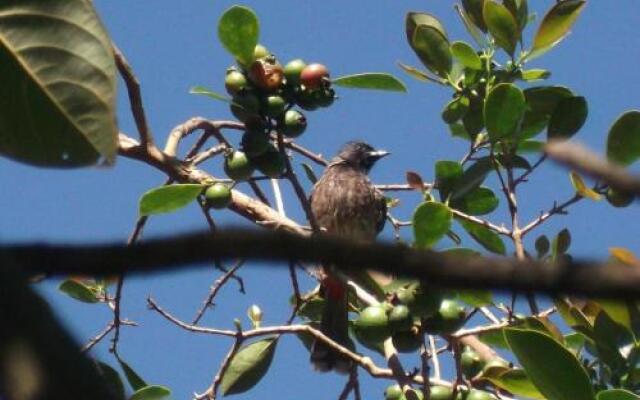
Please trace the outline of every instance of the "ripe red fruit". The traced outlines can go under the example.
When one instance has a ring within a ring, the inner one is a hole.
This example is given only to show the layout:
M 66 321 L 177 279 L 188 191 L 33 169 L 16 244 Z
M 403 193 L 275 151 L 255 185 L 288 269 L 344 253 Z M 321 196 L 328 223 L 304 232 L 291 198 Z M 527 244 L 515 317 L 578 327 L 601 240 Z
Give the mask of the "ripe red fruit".
M 329 71 L 325 65 L 317 63 L 306 65 L 306 67 L 302 71 L 300 75 L 300 81 L 306 88 L 310 89 L 314 89 L 324 87 L 329 77 Z

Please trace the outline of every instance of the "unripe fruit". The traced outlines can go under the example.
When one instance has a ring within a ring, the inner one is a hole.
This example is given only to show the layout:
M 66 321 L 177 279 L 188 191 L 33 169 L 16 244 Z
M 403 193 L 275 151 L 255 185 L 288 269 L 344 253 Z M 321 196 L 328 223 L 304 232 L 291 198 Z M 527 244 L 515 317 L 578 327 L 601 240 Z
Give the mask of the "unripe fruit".
M 419 317 L 430 317 L 437 313 L 442 300 L 442 296 L 440 292 L 432 288 L 428 288 L 423 285 L 417 285 L 415 284 L 405 288 L 401 288 L 397 291 L 396 295 L 401 303 L 407 305 L 412 314 Z
M 301 112 L 294 110 L 289 110 L 285 112 L 282 128 L 282 133 L 286 136 L 292 138 L 298 137 L 305 131 L 307 124 L 306 118 Z
M 425 321 L 425 330 L 430 333 L 443 335 L 447 335 L 452 333 L 461 327 L 464 323 L 466 315 L 464 307 L 458 302 L 453 300 L 445 299 L 442 302 L 437 313 L 433 317 L 429 318 Z
M 451 387 L 437 385 L 430 387 L 430 400 L 453 400 L 453 391 Z
M 307 88 L 301 85 L 301 90 L 297 93 L 296 100 L 296 104 L 303 109 L 307 111 L 312 111 L 316 110 L 319 106 L 314 91 Z
M 272 118 L 276 118 L 280 116 L 284 113 L 286 107 L 286 103 L 283 97 L 276 95 L 270 95 L 265 98 L 263 106 L 264 112 L 266 115 Z
M 253 57 L 254 61 L 268 56 L 270 55 L 270 51 L 264 46 L 261 44 L 257 44 L 255 48 L 254 47 L 254 52 Z
M 390 336 L 390 332 L 387 314 L 383 306 L 369 306 L 361 311 L 358 318 L 355 322 L 355 326 L 359 331 L 360 335 L 366 340 L 371 342 L 375 342 L 383 340 Z
M 301 72 L 300 77 L 300 82 L 307 88 L 311 90 L 324 87 L 328 84 L 329 72 L 326 66 L 317 63 L 307 65 Z
M 410 389 L 400 397 L 400 400 L 422 400 L 424 399 L 424 395 L 421 390 Z
M 394 306 L 389 315 L 389 326 L 393 332 L 408 331 L 412 328 L 413 324 L 413 318 L 407 306 L 402 304 Z
M 385 389 L 384 396 L 385 400 L 399 400 L 402 395 L 402 390 L 398 384 L 397 384 L 389 386 Z
M 611 188 L 610 187 L 606 193 L 606 198 L 609 203 L 613 206 L 623 208 L 621 207 L 626 207 L 632 203 L 634 199 L 634 195 L 623 192 Z
M 463 351 L 460 356 L 461 365 L 463 373 L 468 379 L 472 378 L 482 371 L 485 363 L 477 352 L 472 349 L 467 347 Z
M 249 70 L 249 78 L 255 85 L 264 90 L 270 92 L 274 91 L 281 86 L 283 79 L 283 69 L 281 65 L 276 62 L 272 62 L 266 59 L 259 59 L 254 61 Z
M 254 167 L 244 152 L 240 151 L 235 151 L 229 155 L 225 159 L 224 170 L 228 177 L 234 180 L 238 181 L 245 180 L 249 179 L 252 174 L 254 170 Z
M 231 111 L 235 117 L 241 121 L 246 123 L 254 120 L 259 119 L 259 114 L 260 102 L 258 98 L 254 93 L 248 92 L 241 92 L 232 98 L 233 102 L 230 107 Z
M 225 79 L 225 87 L 227 91 L 230 95 L 234 96 L 243 91 L 247 89 L 248 82 L 245 76 L 242 72 L 235 70 L 231 70 L 226 73 Z
M 284 158 L 280 151 L 271 144 L 263 154 L 251 159 L 260 172 L 266 176 L 273 178 L 278 178 L 282 176 L 286 170 L 286 166 Z
M 294 59 L 286 64 L 284 68 L 284 74 L 286 81 L 288 85 L 298 85 L 300 82 L 300 77 L 302 70 L 306 67 L 306 63 L 300 59 Z
M 315 97 L 315 101 L 318 106 L 324 108 L 328 107 L 332 105 L 335 99 L 335 91 L 330 88 L 320 90 L 316 93 Z
M 392 339 L 394 346 L 398 352 L 405 353 L 414 353 L 419 349 L 422 342 L 421 337 L 417 332 L 411 331 L 401 331 L 393 334 Z
M 242 150 L 250 157 L 256 157 L 265 153 L 269 149 L 270 145 L 269 136 L 264 132 L 256 131 L 252 130 L 248 130 L 243 134 L 241 142 Z
M 207 188 L 204 194 L 207 204 L 211 207 L 217 209 L 221 209 L 227 207 L 231 200 L 231 190 L 229 186 L 223 183 L 217 182 Z

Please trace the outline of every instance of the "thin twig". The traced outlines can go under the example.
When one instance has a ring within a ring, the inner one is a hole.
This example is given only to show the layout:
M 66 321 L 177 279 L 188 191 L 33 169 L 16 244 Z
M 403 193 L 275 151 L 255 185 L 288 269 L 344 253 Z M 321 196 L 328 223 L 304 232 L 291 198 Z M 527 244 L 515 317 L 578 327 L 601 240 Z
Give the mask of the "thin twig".
M 328 166 L 329 162 L 323 158 L 321 154 L 315 153 L 298 144 L 293 141 L 285 141 L 285 147 L 295 152 L 300 154 L 314 162 L 319 165 L 324 166 Z
M 498 226 L 486 220 L 473 216 L 464 213 L 460 211 L 450 207 L 452 214 L 459 218 L 481 225 L 494 232 L 501 235 L 507 236 L 511 237 L 511 231 L 503 226 Z
M 225 284 L 228 280 L 235 277 L 237 270 L 243 266 L 245 260 L 240 259 L 225 273 L 217 279 L 215 281 L 211 287 L 208 295 L 200 309 L 197 312 L 193 320 L 192 324 L 196 326 L 204 315 L 205 311 L 210 307 L 214 305 L 214 300 L 216 296 L 219 291 Z M 242 292 L 244 288 L 241 286 Z
M 541 215 L 521 229 L 521 233 L 523 237 L 532 230 L 544 222 L 551 217 L 557 214 L 566 214 L 566 208 L 575 203 L 583 199 L 583 197 L 576 193 L 575 195 L 566 201 L 560 204 L 555 203 L 547 212 L 541 213 Z
M 516 179 L 514 181 L 514 186 L 516 186 L 526 181 L 529 175 L 532 173 L 546 160 L 547 156 L 548 155 L 544 154 L 526 171 Z
M 248 181 L 249 186 L 250 186 L 254 193 L 262 203 L 270 207 L 270 203 L 268 199 L 263 191 L 260 187 L 255 179 L 253 179 Z M 286 217 L 279 213 L 279 214 L 282 218 Z
M 290 278 L 294 295 L 295 304 L 290 317 L 286 324 L 291 324 L 295 318 L 300 308 L 303 303 L 302 294 L 301 296 L 299 285 L 295 268 L 296 268 L 295 262 L 291 260 L 289 263 L 289 270 Z

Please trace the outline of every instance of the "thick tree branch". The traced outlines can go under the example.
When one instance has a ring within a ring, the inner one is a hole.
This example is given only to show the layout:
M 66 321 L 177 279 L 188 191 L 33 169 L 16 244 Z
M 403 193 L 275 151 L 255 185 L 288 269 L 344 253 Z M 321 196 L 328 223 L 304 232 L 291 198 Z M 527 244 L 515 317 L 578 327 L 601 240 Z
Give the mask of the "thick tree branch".
M 214 236 L 207 232 L 185 234 L 161 239 L 150 240 L 127 247 L 121 244 L 59 246 L 42 244 L 0 245 L 0 262 L 12 259 L 27 273 L 108 275 L 124 273 L 138 273 L 167 271 L 189 264 L 206 263 L 216 257 L 261 260 L 296 260 L 335 265 L 347 272 L 362 268 L 419 278 L 441 287 L 500 289 L 520 291 L 534 291 L 556 294 L 560 293 L 618 298 L 640 298 L 640 270 L 617 264 L 602 264 L 577 260 L 548 264 L 534 260 L 514 260 L 505 258 L 462 257 L 425 250 L 419 250 L 395 244 L 377 243 L 363 243 L 325 235 L 306 237 L 282 231 L 220 230 Z

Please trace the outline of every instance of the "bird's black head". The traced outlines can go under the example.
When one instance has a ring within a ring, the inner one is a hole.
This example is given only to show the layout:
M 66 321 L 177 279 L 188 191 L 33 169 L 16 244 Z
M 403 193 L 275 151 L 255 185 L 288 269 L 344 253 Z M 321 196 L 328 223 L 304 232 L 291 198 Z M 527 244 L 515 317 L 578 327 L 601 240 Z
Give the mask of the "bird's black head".
M 379 159 L 391 153 L 383 150 L 376 150 L 367 143 L 356 141 L 347 142 L 341 149 L 336 157 L 337 161 L 346 163 L 367 173 Z

